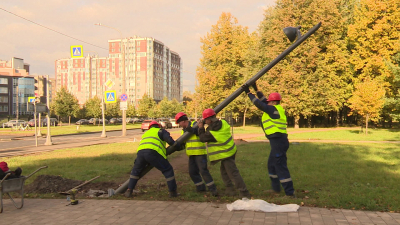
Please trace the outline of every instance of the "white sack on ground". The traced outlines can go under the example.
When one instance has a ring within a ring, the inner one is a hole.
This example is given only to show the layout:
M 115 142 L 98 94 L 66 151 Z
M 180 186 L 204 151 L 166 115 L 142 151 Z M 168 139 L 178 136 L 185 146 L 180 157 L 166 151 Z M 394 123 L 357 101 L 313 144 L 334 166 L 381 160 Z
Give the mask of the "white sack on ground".
M 259 199 L 251 200 L 244 198 L 242 199 L 244 200 L 237 200 L 231 204 L 227 204 L 227 209 L 231 211 L 236 210 L 254 211 L 271 212 L 297 212 L 300 206 L 296 204 L 276 205 Z

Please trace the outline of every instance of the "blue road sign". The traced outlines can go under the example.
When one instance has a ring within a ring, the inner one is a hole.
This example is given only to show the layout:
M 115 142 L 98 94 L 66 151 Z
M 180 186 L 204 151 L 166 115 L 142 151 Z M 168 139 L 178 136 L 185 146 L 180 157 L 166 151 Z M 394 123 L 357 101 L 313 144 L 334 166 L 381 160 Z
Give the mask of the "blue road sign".
M 112 91 L 105 91 L 105 103 L 116 103 L 117 99 L 116 98 L 116 91 L 114 90 Z
M 120 96 L 120 100 L 123 101 L 127 101 L 128 97 L 126 94 L 123 94 Z
M 74 45 L 76 46 L 71 46 L 71 58 L 79 58 L 83 57 L 83 50 L 82 45 Z

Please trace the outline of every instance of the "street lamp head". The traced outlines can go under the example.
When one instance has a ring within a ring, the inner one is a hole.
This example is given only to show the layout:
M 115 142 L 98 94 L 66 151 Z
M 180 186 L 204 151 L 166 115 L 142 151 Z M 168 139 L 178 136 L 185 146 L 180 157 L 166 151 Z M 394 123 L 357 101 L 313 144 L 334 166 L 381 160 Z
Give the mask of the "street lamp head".
M 102 26 L 101 25 L 103 24 L 99 23 L 95 23 L 94 25 Z
M 283 31 L 287 37 L 290 41 L 291 42 L 295 41 L 297 38 L 297 40 L 302 36 L 300 30 L 301 26 L 296 26 L 298 27 L 287 27 L 283 29 Z

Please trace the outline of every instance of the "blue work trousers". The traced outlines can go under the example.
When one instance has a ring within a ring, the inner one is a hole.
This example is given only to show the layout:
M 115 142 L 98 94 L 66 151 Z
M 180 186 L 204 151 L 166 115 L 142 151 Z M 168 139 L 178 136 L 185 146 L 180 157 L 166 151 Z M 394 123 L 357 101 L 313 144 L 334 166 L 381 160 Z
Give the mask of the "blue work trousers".
M 215 185 L 212 177 L 207 167 L 207 155 L 192 155 L 190 156 L 189 157 L 189 174 L 193 182 L 196 186 L 197 191 L 205 191 L 207 186 L 210 191 L 216 190 L 216 185 Z M 204 178 L 205 183 L 204 185 L 203 180 Z
M 293 184 L 287 164 L 287 158 L 286 153 L 289 147 L 289 142 L 287 137 L 279 137 L 277 138 L 273 138 L 269 139 L 271 148 L 271 150 L 268 161 L 268 168 L 269 176 L 271 180 L 272 189 L 277 192 L 280 192 L 281 188 L 280 189 L 281 184 L 285 191 L 286 195 L 294 195 L 294 189 Z
M 177 186 L 174 174 L 173 168 L 166 158 L 160 155 L 156 150 L 145 149 L 138 151 L 136 160 L 135 160 L 133 168 L 131 172 L 128 188 L 132 190 L 134 189 L 140 177 L 139 177 L 142 170 L 149 164 L 160 170 L 166 179 L 169 191 L 172 192 L 177 190 Z

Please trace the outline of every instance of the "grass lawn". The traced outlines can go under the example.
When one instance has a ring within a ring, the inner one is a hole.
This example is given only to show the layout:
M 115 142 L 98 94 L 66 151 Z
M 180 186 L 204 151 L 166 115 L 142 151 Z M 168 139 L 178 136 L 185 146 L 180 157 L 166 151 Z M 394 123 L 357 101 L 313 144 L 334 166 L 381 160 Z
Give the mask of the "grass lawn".
M 262 192 L 270 188 L 270 183 L 267 173 L 267 161 L 269 150 L 269 145 L 265 143 L 251 143 L 238 146 L 238 153 L 236 159 L 239 170 L 254 198 L 278 204 L 291 203 L 303 204 L 309 206 L 388 211 L 400 212 L 400 196 L 398 192 L 398 182 L 400 178 L 400 151 L 399 144 L 385 143 L 330 144 L 322 143 L 307 143 L 291 144 L 288 153 L 288 165 L 295 185 L 297 199 L 285 199 L 283 194 L 276 196 Z M 0 161 L 7 161 L 11 169 L 17 166 L 22 166 L 25 175 L 44 165 L 48 164 L 49 168 L 41 171 L 27 181 L 28 183 L 33 181 L 37 175 L 44 174 L 59 175 L 65 178 L 80 180 L 87 180 L 98 175 L 102 176 L 93 182 L 114 180 L 120 182 L 127 180 L 134 161 L 137 142 L 90 146 L 81 148 L 60 150 L 36 155 L 7 158 L 1 158 Z M 179 200 L 192 201 L 204 201 L 231 202 L 237 199 L 230 197 L 212 197 L 194 192 L 194 186 L 188 174 L 176 172 L 176 177 L 178 184 L 178 191 L 182 194 Z M 167 196 L 168 192 L 164 178 L 146 183 L 139 181 L 139 188 L 146 193 L 139 196 L 134 199 L 170 200 Z M 224 188 L 219 171 L 219 164 L 209 168 L 219 190 L 223 194 Z M 172 153 L 171 157 L 177 157 L 185 152 Z M 51 195 L 37 195 L 41 197 L 51 197 Z M 115 196 L 116 199 L 123 199 L 123 196 Z
M 103 128 L 102 125 L 80 125 L 78 130 L 76 125 L 67 126 L 69 125 L 64 125 L 62 126 L 51 126 L 51 135 L 59 135 L 72 134 L 90 132 L 101 132 Z M 35 128 L 33 127 L 28 131 L 11 131 L 11 128 L 5 128 L 0 129 L 0 135 L 25 135 L 30 134 L 34 135 L 35 133 Z M 110 125 L 106 125 L 106 131 L 118 130 L 122 130 L 122 124 L 116 125 L 108 124 Z M 141 126 L 141 124 L 127 124 L 125 129 L 133 129 L 137 128 L 138 130 Z M 41 131 L 42 135 L 48 134 L 47 133 L 47 127 L 41 127 Z
M 367 135 L 361 132 L 361 128 L 353 128 L 355 129 L 340 130 L 318 129 L 305 129 L 307 130 L 299 129 L 288 129 L 289 136 L 289 140 L 332 140 L 355 141 L 400 141 L 400 129 L 369 129 Z M 266 140 L 265 136 L 258 136 L 253 139 L 262 140 Z M 261 129 L 258 134 L 262 133 Z

